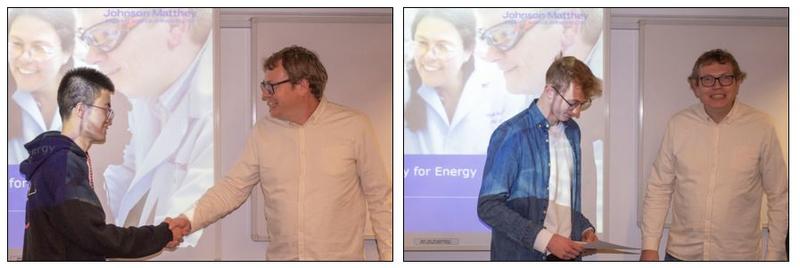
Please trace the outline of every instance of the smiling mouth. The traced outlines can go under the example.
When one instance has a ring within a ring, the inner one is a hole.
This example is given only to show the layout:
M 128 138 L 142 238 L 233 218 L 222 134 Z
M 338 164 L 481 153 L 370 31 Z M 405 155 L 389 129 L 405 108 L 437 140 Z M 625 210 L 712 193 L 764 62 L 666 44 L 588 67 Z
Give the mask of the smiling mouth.
M 713 100 L 718 100 L 725 99 L 727 95 L 725 94 L 713 94 L 708 97 Z
M 517 70 L 518 66 L 503 66 L 497 65 L 500 67 L 504 74 L 510 73 L 516 70 Z
M 442 68 L 441 67 L 428 65 L 422 64 L 421 66 L 424 71 L 433 72 L 438 71 Z
M 122 69 L 119 67 L 113 68 L 109 68 L 99 65 L 96 67 L 104 74 L 108 76 L 110 76 L 120 71 Z
M 36 69 L 32 69 L 23 67 L 17 67 L 17 72 L 24 75 L 29 75 L 37 73 L 37 71 Z

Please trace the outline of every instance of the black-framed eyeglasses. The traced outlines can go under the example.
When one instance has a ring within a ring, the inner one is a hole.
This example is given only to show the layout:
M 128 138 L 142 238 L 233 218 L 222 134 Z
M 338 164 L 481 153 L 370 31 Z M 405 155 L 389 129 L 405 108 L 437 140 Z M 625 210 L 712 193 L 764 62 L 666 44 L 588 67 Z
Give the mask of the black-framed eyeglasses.
M 480 39 L 488 45 L 504 52 L 514 48 L 527 31 L 522 29 L 525 21 L 516 21 L 510 20 L 495 25 L 481 31 Z
M 108 108 L 104 107 L 97 106 L 90 104 L 88 104 L 84 103 L 84 105 L 95 108 L 103 110 L 106 112 L 106 116 L 107 120 L 110 120 L 114 118 L 114 114 L 113 110 L 109 107 Z
M 262 91 L 264 91 L 270 95 L 274 95 L 277 86 L 281 84 L 286 83 L 291 81 L 291 79 L 287 79 L 276 83 L 270 83 L 263 79 L 260 83 L 260 87 Z
M 85 29 L 81 28 L 78 29 L 79 39 L 87 45 L 98 49 L 106 53 L 112 51 L 119 46 L 130 31 L 140 24 L 141 19 L 135 18 L 124 20 L 117 18 L 111 18 L 95 24 Z
M 731 74 L 723 74 L 722 76 L 716 77 L 709 75 L 699 77 L 698 79 L 701 85 L 705 87 L 710 87 L 714 86 L 715 83 L 719 82 L 719 85 L 724 87 L 725 86 L 729 86 L 733 84 L 735 80 L 735 75 Z
M 587 100 L 582 102 L 580 101 L 575 100 L 571 101 L 567 100 L 554 86 L 553 90 L 569 105 L 569 110 L 573 110 L 576 108 L 580 107 L 580 110 L 583 111 L 587 110 L 591 105 L 592 100 L 590 99 L 592 98 L 587 98 Z

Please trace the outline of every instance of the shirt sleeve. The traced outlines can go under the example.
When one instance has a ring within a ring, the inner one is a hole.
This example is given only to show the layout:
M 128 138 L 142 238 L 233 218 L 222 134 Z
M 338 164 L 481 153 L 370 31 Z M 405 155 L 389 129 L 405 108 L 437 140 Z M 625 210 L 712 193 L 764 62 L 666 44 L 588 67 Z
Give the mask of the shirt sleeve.
M 663 230 L 669 207 L 673 190 L 673 183 L 675 179 L 675 174 L 674 169 L 675 159 L 673 153 L 673 122 L 669 121 L 666 132 L 662 140 L 662 144 L 652 168 L 647 183 L 642 208 L 642 250 L 658 250 L 662 236 Z
M 554 234 L 550 231 L 546 229 L 543 228 L 537 235 L 535 239 L 534 245 L 534 249 L 545 254 L 547 253 L 547 246 L 552 238 Z
M 150 225 L 138 227 L 121 227 L 105 223 L 105 215 L 101 207 L 86 200 L 85 201 L 86 191 L 91 191 L 86 185 L 80 183 L 81 178 L 70 178 L 56 191 L 64 194 L 65 198 L 63 203 L 56 205 L 52 211 L 51 224 L 71 242 L 87 251 L 110 258 L 137 258 L 147 256 L 159 252 L 172 238 L 172 234 L 165 222 L 155 226 Z M 69 167 L 80 166 L 76 159 L 69 158 Z M 74 172 L 67 171 L 67 176 L 76 176 Z
M 369 215 L 377 240 L 378 249 L 381 261 L 392 261 L 392 191 L 391 180 L 387 177 L 385 168 L 380 155 L 377 141 L 372 128 L 367 118 L 362 116 L 360 131 L 360 136 L 356 142 L 357 162 L 357 169 L 362 190 L 366 198 Z
M 759 166 L 762 178 L 762 185 L 767 197 L 768 234 L 767 253 L 766 260 L 779 261 L 786 260 L 787 253 L 785 247 L 785 241 L 788 230 L 788 180 L 787 169 L 783 158 L 783 154 L 773 125 L 767 133 L 762 146 Z
M 508 129 L 501 127 L 495 131 L 490 140 L 477 209 L 478 217 L 493 229 L 493 231 L 502 232 L 514 241 L 530 250 L 534 250 L 534 242 L 536 237 L 543 228 L 543 225 L 525 218 L 505 204 L 510 194 L 510 189 L 519 174 L 518 158 L 520 146 L 516 136 L 510 134 Z
M 184 213 L 191 222 L 192 232 L 206 227 L 232 212 L 244 203 L 250 195 L 254 186 L 259 182 L 259 165 L 258 138 L 260 134 L 260 127 L 257 125 L 248 138 L 243 151 L 238 161 L 228 173 L 223 180 L 216 182 L 214 186 L 208 189 L 205 193 L 193 206 Z

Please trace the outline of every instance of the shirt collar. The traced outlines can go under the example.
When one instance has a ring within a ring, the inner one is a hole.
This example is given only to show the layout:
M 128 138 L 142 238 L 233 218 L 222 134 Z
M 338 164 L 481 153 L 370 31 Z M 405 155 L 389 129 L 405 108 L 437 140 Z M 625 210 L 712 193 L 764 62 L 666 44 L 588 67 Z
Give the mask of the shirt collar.
M 530 105 L 528 109 L 528 112 L 532 118 L 533 124 L 534 124 L 539 128 L 543 128 L 546 130 L 548 130 L 550 126 L 549 122 L 544 116 L 538 108 L 537 104 L 539 100 L 537 97 Z
M 328 102 L 326 98 L 322 97 L 320 100 L 318 105 L 315 110 L 308 119 L 305 124 L 306 125 L 312 125 L 316 123 L 325 111 Z
M 740 117 L 741 112 L 741 108 L 738 100 L 734 100 L 733 106 L 726 116 L 718 123 L 721 124 L 725 123 L 728 124 L 732 123 Z M 713 119 L 706 113 L 703 103 L 701 103 L 694 106 L 694 112 L 701 118 L 706 121 L 710 123 L 715 123 Z
M 157 104 L 166 110 L 171 112 L 171 110 L 178 106 L 177 104 L 192 86 L 190 82 L 186 82 L 193 77 L 197 69 L 198 62 L 202 57 L 207 47 L 207 41 L 198 52 L 196 56 L 190 65 L 188 70 L 186 71 L 172 83 L 168 89 L 157 98 Z
M 328 105 L 328 100 L 324 97 L 322 97 L 319 102 L 319 103 L 313 113 L 309 117 L 303 125 L 298 124 L 294 122 L 288 120 L 280 119 L 270 116 L 272 115 L 267 115 L 267 118 L 274 121 L 281 125 L 285 126 L 294 127 L 300 127 L 313 125 L 318 123 L 321 119 L 322 115 L 325 111 Z
M 27 113 L 36 124 L 37 129 L 36 134 L 49 130 L 56 130 L 61 128 L 62 122 L 58 108 L 55 109 L 55 113 L 52 116 L 51 126 L 45 126 L 44 117 L 49 115 L 42 115 L 38 105 L 32 94 L 29 92 L 17 89 L 11 98 L 15 102 L 16 102 L 23 112 Z M 29 128 L 33 126 L 23 126 Z

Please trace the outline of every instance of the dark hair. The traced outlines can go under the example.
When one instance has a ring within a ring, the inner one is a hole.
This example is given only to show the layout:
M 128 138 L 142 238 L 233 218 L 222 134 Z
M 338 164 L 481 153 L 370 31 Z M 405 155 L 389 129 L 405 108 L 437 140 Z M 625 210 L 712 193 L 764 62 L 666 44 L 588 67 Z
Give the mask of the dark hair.
M 713 63 L 725 64 L 729 64 L 733 67 L 734 75 L 737 81 L 741 81 L 746 78 L 746 73 L 741 70 L 736 60 L 732 54 L 727 51 L 723 49 L 714 49 L 704 52 L 696 61 L 690 75 L 687 79 L 690 85 L 690 86 L 694 87 L 697 83 L 699 77 L 699 71 L 701 67 Z
M 325 68 L 320 61 L 315 53 L 305 48 L 296 45 L 292 45 L 272 54 L 269 58 L 264 61 L 263 66 L 264 70 L 273 70 L 278 64 L 282 64 L 288 75 L 290 81 L 294 84 L 298 83 L 301 79 L 306 79 L 309 83 L 312 93 L 319 101 L 323 95 L 328 76 Z
M 14 21 L 20 16 L 30 16 L 35 17 L 51 25 L 55 31 L 61 43 L 61 50 L 71 54 L 74 49 L 76 32 L 75 33 L 76 19 L 72 10 L 68 8 L 10 8 L 8 16 L 8 26 L 7 34 L 8 34 Z M 61 71 L 65 71 L 73 66 L 73 60 L 71 56 L 69 61 L 61 67 Z
M 79 67 L 70 70 L 65 74 L 60 83 L 58 90 L 58 100 L 59 112 L 63 120 L 67 120 L 73 107 L 80 103 L 91 104 L 96 100 L 102 90 L 106 90 L 114 94 L 115 89 L 111 80 L 104 74 L 94 69 L 85 67 Z
M 434 9 L 420 9 L 415 16 L 411 26 L 411 37 L 415 36 L 418 24 L 425 18 L 430 17 L 438 18 L 446 21 L 450 23 L 455 27 L 461 38 L 465 50 L 474 50 L 476 35 L 476 25 L 475 16 L 470 9 Z M 424 128 L 427 121 L 424 102 L 416 90 L 421 84 L 421 80 L 412 59 L 407 68 L 408 72 L 410 93 L 409 100 L 404 109 L 405 127 L 413 131 Z M 470 77 L 475 67 L 473 55 L 462 65 L 461 70 L 463 75 L 464 83 Z
M 592 99 L 602 95 L 602 83 L 600 79 L 594 76 L 590 68 L 583 62 L 572 56 L 568 56 L 564 57 L 559 55 L 550 66 L 546 73 L 546 83 L 551 85 L 560 92 L 568 90 L 570 83 L 577 83 L 586 97 Z

